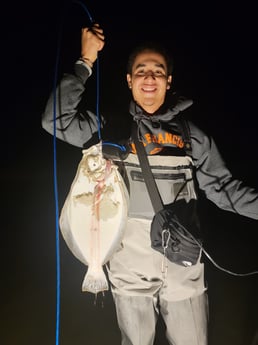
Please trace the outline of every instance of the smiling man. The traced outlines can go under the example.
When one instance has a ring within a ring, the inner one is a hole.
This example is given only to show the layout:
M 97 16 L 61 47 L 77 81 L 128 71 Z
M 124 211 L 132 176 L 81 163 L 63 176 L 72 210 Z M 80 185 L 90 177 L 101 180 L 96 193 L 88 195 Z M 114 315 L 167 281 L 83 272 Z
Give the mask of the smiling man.
M 129 57 L 126 77 L 133 96 L 129 108 L 132 123 L 137 125 L 138 136 L 144 145 L 164 205 L 178 205 L 178 214 L 187 224 L 189 230 L 198 229 L 198 214 L 188 206 L 196 203 L 198 194 L 197 186 L 205 193 L 206 197 L 222 209 L 258 220 L 258 192 L 234 178 L 224 163 L 213 139 L 207 135 L 195 125 L 183 118 L 184 110 L 191 106 L 192 101 L 181 99 L 175 104 L 165 97 L 172 84 L 172 63 L 166 51 L 158 45 L 144 44 L 133 51 Z M 127 151 L 122 156 L 119 152 L 111 158 L 120 168 L 129 192 L 129 209 L 126 230 L 120 247 L 110 260 L 108 267 L 109 279 L 116 307 L 117 317 L 122 339 L 122 345 L 150 345 L 154 343 L 157 318 L 161 315 L 166 325 L 166 337 L 170 345 L 207 345 L 207 324 L 208 320 L 207 289 L 204 278 L 204 266 L 201 260 L 201 249 L 198 261 L 191 265 L 181 265 L 168 259 L 165 255 L 152 248 L 150 234 L 152 220 L 155 213 L 145 184 L 132 137 L 125 136 Z M 96 24 L 91 28 L 82 28 L 81 47 L 81 57 L 75 64 L 74 73 L 64 75 L 57 89 L 58 104 L 56 118 L 56 134 L 58 138 L 82 149 L 88 147 L 98 140 L 99 125 L 96 114 L 85 107 L 87 100 L 86 86 L 99 52 L 104 46 L 104 35 L 100 25 Z M 53 135 L 53 94 L 48 101 L 42 119 L 43 128 Z
M 164 102 L 167 90 L 169 90 L 172 79 L 171 70 L 168 72 L 168 66 L 165 60 L 165 57 L 158 52 L 150 50 L 144 50 L 138 54 L 132 67 L 130 64 L 130 73 L 127 74 L 127 80 L 129 88 L 132 90 L 132 95 L 136 103 L 137 103 L 150 114 L 152 114 L 159 109 Z

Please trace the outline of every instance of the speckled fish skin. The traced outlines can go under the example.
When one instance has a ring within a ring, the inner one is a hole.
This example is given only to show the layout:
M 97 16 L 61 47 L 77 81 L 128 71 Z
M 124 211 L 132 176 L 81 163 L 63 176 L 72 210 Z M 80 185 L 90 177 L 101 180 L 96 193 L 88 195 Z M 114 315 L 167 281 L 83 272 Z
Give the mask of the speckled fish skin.
M 118 248 L 122 240 L 126 225 L 128 208 L 128 195 L 126 187 L 117 167 L 112 161 L 104 159 L 102 155 L 102 147 L 100 143 L 82 151 L 83 156 L 79 164 L 76 175 L 70 189 L 61 212 L 59 221 L 60 229 L 66 243 L 73 254 L 83 263 L 88 267 L 82 286 L 82 291 L 87 291 L 96 294 L 102 291 L 108 290 L 108 282 L 102 266 L 107 263 Z

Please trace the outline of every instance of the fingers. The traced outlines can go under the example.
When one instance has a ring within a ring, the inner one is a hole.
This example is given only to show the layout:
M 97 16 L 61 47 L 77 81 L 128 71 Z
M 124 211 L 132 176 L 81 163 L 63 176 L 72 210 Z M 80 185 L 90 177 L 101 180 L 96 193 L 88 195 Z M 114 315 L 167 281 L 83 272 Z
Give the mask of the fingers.
M 92 27 L 88 27 L 82 28 L 81 45 L 81 56 L 90 60 L 93 64 L 95 60 L 96 60 L 98 52 L 102 50 L 104 46 L 105 42 L 104 43 L 105 36 L 104 38 L 103 30 L 98 23 L 92 25 Z
M 91 28 L 90 30 L 95 34 L 101 39 L 104 40 L 104 38 L 105 38 L 103 33 L 103 29 L 100 28 L 99 24 L 94 24 Z
M 100 40 L 104 41 L 105 37 L 103 33 L 103 29 L 101 28 L 99 24 L 95 23 L 97 24 L 93 24 L 93 26 L 91 27 L 82 28 L 82 33 L 92 33 L 97 36 Z

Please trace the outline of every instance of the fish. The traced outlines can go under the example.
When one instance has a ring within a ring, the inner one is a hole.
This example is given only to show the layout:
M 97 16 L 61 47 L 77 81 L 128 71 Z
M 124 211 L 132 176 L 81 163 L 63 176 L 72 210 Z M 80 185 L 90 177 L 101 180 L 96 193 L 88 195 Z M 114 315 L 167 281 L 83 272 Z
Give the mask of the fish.
M 82 291 L 87 291 L 96 294 L 103 292 L 109 289 L 108 280 L 103 268 L 120 246 L 125 232 L 127 220 L 129 200 L 127 188 L 117 166 L 112 160 L 104 158 L 102 151 L 102 144 L 101 142 L 86 149 L 82 150 L 82 158 L 78 165 L 77 171 L 60 213 L 59 222 L 60 230 L 65 241 L 72 254 L 86 266 L 87 270 L 82 285 Z

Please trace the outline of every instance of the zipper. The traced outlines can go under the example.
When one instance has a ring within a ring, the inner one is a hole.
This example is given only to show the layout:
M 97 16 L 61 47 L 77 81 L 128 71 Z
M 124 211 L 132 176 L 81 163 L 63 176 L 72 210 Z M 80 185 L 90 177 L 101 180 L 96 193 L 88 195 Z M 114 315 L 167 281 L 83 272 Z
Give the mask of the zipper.
M 193 166 L 191 164 L 187 164 L 187 165 L 168 166 L 154 165 L 150 165 L 151 169 L 162 170 L 177 170 L 188 169 L 193 170 Z M 126 167 L 130 167 L 139 168 L 140 170 L 140 165 L 138 164 L 133 163 L 123 162 L 124 166 Z
M 177 180 L 179 179 L 185 181 L 186 179 L 186 175 L 183 173 L 175 174 L 177 173 L 153 173 L 154 179 L 157 180 Z M 138 171 L 131 171 L 130 174 L 133 181 L 137 181 L 144 182 L 144 178 L 142 172 Z

